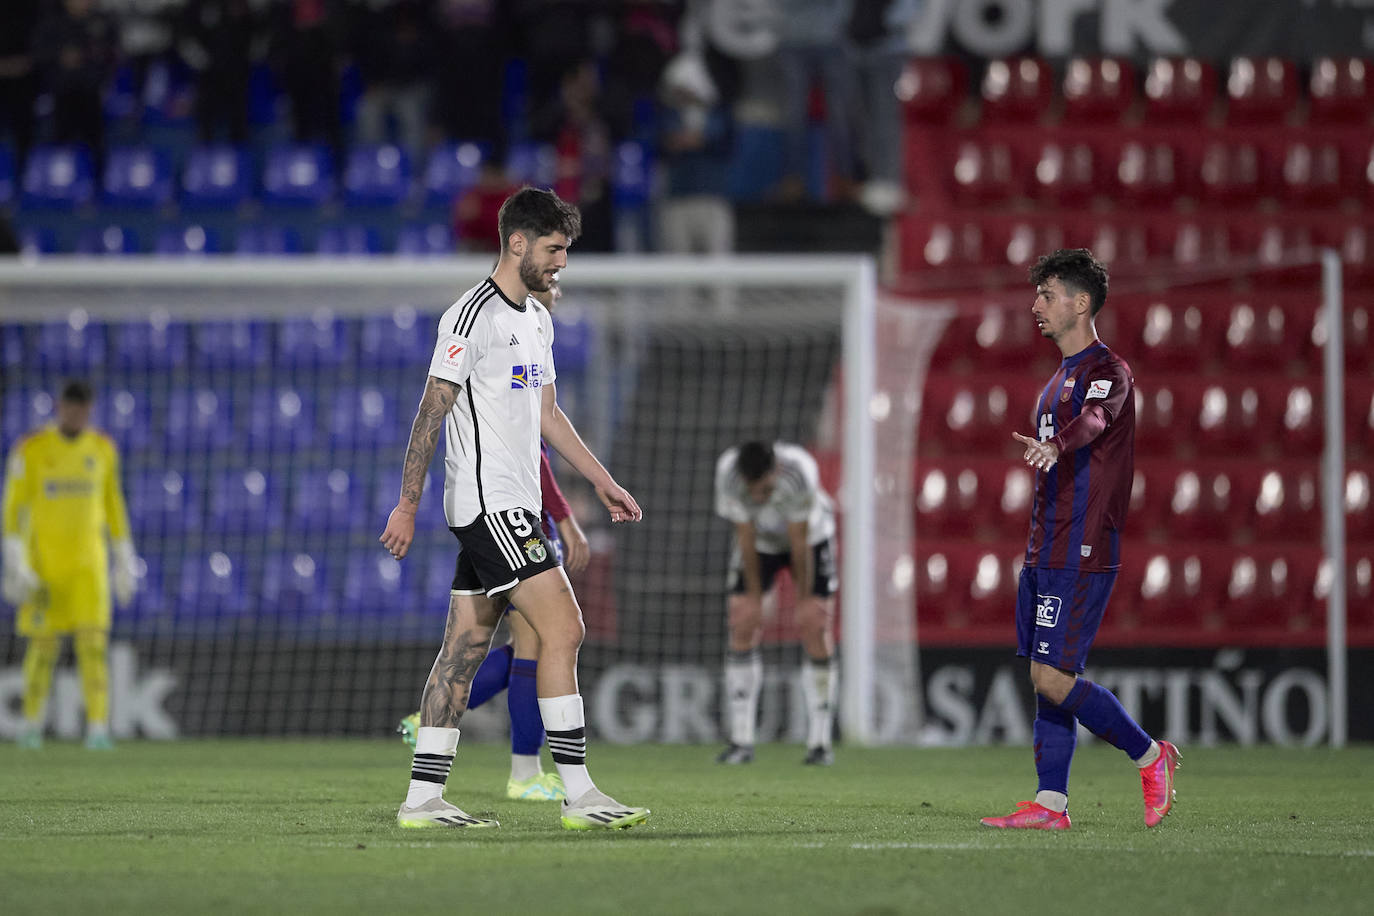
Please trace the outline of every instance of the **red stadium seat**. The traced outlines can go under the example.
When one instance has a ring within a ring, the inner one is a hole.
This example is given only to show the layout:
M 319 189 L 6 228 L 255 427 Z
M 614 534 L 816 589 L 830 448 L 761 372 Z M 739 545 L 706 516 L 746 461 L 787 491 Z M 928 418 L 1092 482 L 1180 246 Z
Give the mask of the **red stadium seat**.
M 1219 455 L 1252 454 L 1262 442 L 1260 429 L 1261 423 L 1260 392 L 1255 385 L 1211 384 L 1203 390 L 1200 406 L 1193 426 L 1195 442 L 1203 453 Z
M 962 622 L 962 586 L 969 581 L 969 572 L 962 567 L 954 568 L 951 562 L 951 554 L 942 548 L 936 548 L 929 552 L 919 551 L 917 557 L 916 581 L 915 585 L 918 627 L 944 627 Z
M 1374 386 L 1367 380 L 1363 380 L 1363 385 L 1348 379 L 1344 396 L 1345 418 L 1345 427 L 1348 445 L 1361 449 L 1366 457 L 1374 457 Z
M 1348 627 L 1352 636 L 1356 636 L 1366 643 L 1374 639 L 1374 545 L 1365 545 L 1347 550 L 1347 577 L 1346 594 Z M 1326 584 L 1327 591 L 1322 597 L 1329 593 L 1329 572 Z
M 1289 205 L 1318 205 L 1331 203 L 1341 198 L 1345 187 L 1342 177 L 1340 148 L 1335 144 L 1328 142 L 1317 144 L 1304 141 L 1295 141 L 1288 144 L 1283 153 L 1279 189 L 1282 200 Z
M 984 229 L 979 221 L 971 219 L 924 218 L 911 215 L 903 223 L 901 264 L 904 271 L 915 272 L 930 269 L 955 269 L 986 265 L 991 257 L 991 250 L 985 243 Z
M 1188 449 L 1193 446 L 1189 435 L 1191 418 L 1196 412 L 1202 386 L 1197 379 L 1190 377 L 1172 380 L 1157 377 L 1137 382 L 1137 429 L 1135 447 L 1137 453 L 1143 455 L 1174 455 L 1181 447 Z
M 1311 381 L 1279 382 L 1271 404 L 1277 414 L 1274 422 L 1265 424 L 1271 431 L 1265 434 L 1266 441 L 1277 441 L 1280 450 L 1284 455 L 1316 458 L 1322 451 L 1324 439 L 1324 421 L 1322 411 L 1322 392 L 1320 378 L 1315 378 Z
M 1137 616 L 1143 626 L 1202 626 L 1207 613 L 1216 606 L 1219 590 L 1216 562 L 1205 549 L 1171 548 L 1150 553 L 1145 559 L 1138 594 L 1133 597 Z
M 974 560 L 971 577 L 965 580 L 965 598 L 969 624 L 976 626 L 1006 625 L 1013 620 L 1020 568 L 1024 560 L 1024 545 L 1018 545 L 1014 548 L 980 549 Z
M 1265 192 L 1264 164 L 1259 146 L 1252 143 L 1238 143 L 1210 142 L 1203 151 L 1198 173 L 1199 185 L 1203 198 L 1216 203 L 1232 205 L 1253 203 Z
M 1156 479 L 1162 482 L 1168 481 L 1168 490 L 1155 493 L 1153 498 L 1167 500 L 1162 506 L 1161 521 L 1171 540 L 1206 539 L 1224 538 L 1239 525 L 1240 509 L 1237 505 L 1232 482 L 1235 475 L 1224 469 L 1187 467 L 1168 475 L 1162 474 Z
M 1275 123 L 1283 120 L 1291 114 L 1297 103 L 1297 80 L 1295 64 L 1291 61 L 1274 57 L 1263 58 L 1239 57 L 1232 60 L 1227 78 L 1228 120 L 1234 123 Z
M 1008 463 L 1000 473 L 986 473 L 983 479 L 992 485 L 984 498 L 995 497 L 996 501 L 989 520 L 995 526 L 997 536 L 1009 540 L 1027 534 L 1031 505 L 1034 494 L 1034 483 L 1031 470 L 1023 465 Z
M 982 82 L 983 118 L 984 122 L 1025 122 L 1037 120 L 1048 110 L 1052 98 L 1053 76 L 1048 63 L 1040 59 L 1027 57 L 1009 60 L 996 60 L 989 63 Z
M 1139 336 L 1123 348 L 1123 352 L 1130 353 L 1141 368 L 1190 370 L 1197 371 L 1212 357 L 1215 340 L 1213 322 L 1204 320 L 1205 310 L 1197 304 L 1178 302 L 1154 301 L 1143 310 L 1144 320 L 1140 327 Z
M 1370 308 L 1363 299 L 1348 293 L 1344 298 L 1344 367 L 1348 378 L 1368 371 L 1371 361 L 1371 349 L 1374 345 L 1370 325 Z M 1322 350 L 1328 337 L 1327 322 L 1324 308 L 1317 308 L 1312 319 L 1311 332 L 1307 337 L 1312 346 L 1308 354 L 1308 360 L 1313 369 L 1320 371 L 1322 363 Z
M 1366 124 L 1374 107 L 1369 79 L 1369 63 L 1361 59 L 1322 57 L 1313 62 L 1309 83 L 1309 117 L 1314 124 Z
M 1131 201 L 1149 203 L 1168 201 L 1184 193 L 1187 183 L 1182 157 L 1177 149 L 1168 143 L 1131 140 L 1122 145 L 1117 153 L 1116 164 L 1116 181 L 1121 194 Z
M 950 121 L 967 98 L 968 73 L 966 65 L 956 58 L 941 57 L 937 58 L 916 58 L 908 61 L 894 88 L 908 123 L 942 124 Z
M 1033 172 L 1033 189 L 1037 197 L 1062 204 L 1082 204 L 1100 190 L 1095 169 L 1095 156 L 1091 147 L 1084 143 L 1062 144 L 1051 141 L 1041 147 Z
M 1216 85 L 1216 73 L 1211 64 L 1197 58 L 1160 58 L 1151 62 L 1145 81 L 1146 113 L 1145 119 L 1148 124 L 1177 123 L 1200 124 L 1215 105 Z
M 960 380 L 943 413 L 939 435 L 952 452 L 987 454 L 987 449 L 996 449 L 995 455 L 1003 453 L 1010 442 L 1010 431 L 1020 425 L 1008 417 L 1009 400 L 1006 388 L 997 383 L 972 385 Z M 1019 404 L 1016 416 L 1022 416 L 1024 412 Z
M 1094 219 L 1086 229 L 1087 236 L 1084 240 L 1084 246 L 1090 248 L 1097 258 L 1115 269 L 1125 266 L 1138 266 L 1150 261 L 1150 252 L 1147 228 L 1138 222 L 1127 220 L 1118 221 Z
M 1374 543 L 1374 497 L 1371 493 L 1371 489 L 1374 485 L 1374 466 L 1366 464 L 1347 469 L 1344 497 L 1347 540 L 1352 543 Z
M 1065 227 L 1060 223 L 1018 218 L 1005 225 L 1005 235 L 997 240 L 1006 243 L 1000 247 L 1005 264 L 1017 267 L 1028 267 L 1044 254 L 1065 247 Z M 1027 304 L 1026 315 L 1030 311 Z
M 1276 302 L 1262 304 L 1243 301 L 1231 305 L 1225 326 L 1225 349 L 1221 356 L 1228 369 L 1235 368 L 1281 370 L 1297 356 L 1301 342 L 1300 335 L 1307 329 L 1288 325 L 1288 313 Z
M 920 625 L 957 628 L 1000 626 L 1007 627 L 1013 619 L 1018 576 L 1024 555 L 1022 544 L 1000 544 L 993 547 L 969 543 L 953 542 L 918 551 L 916 581 L 918 620 Z
M 1223 625 L 1233 630 L 1242 631 L 1263 628 L 1279 628 L 1289 631 L 1305 630 L 1320 625 L 1313 600 L 1321 556 L 1318 549 L 1304 546 L 1300 548 L 1240 548 L 1232 555 L 1224 593 L 1220 605 Z
M 1066 123 L 1087 123 L 1098 124 L 1118 121 L 1136 99 L 1136 79 L 1134 70 L 1128 61 L 1118 58 L 1073 58 L 1067 65 L 1063 82 L 1064 116 Z
M 978 473 L 971 467 L 944 462 L 936 465 L 925 463 L 918 468 L 915 489 L 916 530 L 919 538 L 969 537 L 976 533 L 979 521 L 980 495 L 980 481 Z
M 1258 489 L 1253 500 L 1251 522 L 1256 537 L 1266 540 L 1299 541 L 1310 541 L 1320 536 L 1321 522 L 1319 480 L 1319 470 L 1314 464 L 1296 468 L 1267 467 L 1262 469 Z
M 1006 201 L 1016 197 L 1022 192 L 1010 145 L 997 141 L 967 140 L 959 144 L 952 166 L 955 196 L 966 203 L 975 204 Z
M 1230 228 L 1225 221 L 1207 221 L 1185 218 L 1178 220 L 1170 220 L 1164 231 L 1163 246 L 1177 267 L 1190 269 L 1213 268 L 1232 260 L 1232 242 Z

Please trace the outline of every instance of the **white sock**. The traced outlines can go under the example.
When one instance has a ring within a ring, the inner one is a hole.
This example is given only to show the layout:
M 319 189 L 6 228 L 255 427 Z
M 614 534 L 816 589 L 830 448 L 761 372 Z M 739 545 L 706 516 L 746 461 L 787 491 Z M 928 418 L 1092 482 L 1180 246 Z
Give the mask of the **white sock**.
M 432 799 L 442 797 L 445 783 L 453 762 L 460 734 L 459 729 L 421 726 L 417 730 L 411 778 L 405 804 L 408 807 L 414 807 Z
M 818 747 L 829 749 L 832 742 L 833 714 L 837 690 L 837 682 L 833 658 L 822 662 L 808 658 L 803 666 L 802 679 L 803 692 L 809 715 L 807 748 Z
M 1149 749 L 1139 758 L 1134 761 L 1138 767 L 1143 768 L 1151 765 L 1157 761 L 1160 755 L 1161 751 L 1160 747 L 1156 741 L 1152 740 Z
M 754 746 L 758 704 L 763 679 L 761 652 L 756 648 L 744 652 L 729 651 L 725 663 L 725 685 L 727 697 L 729 741 L 734 745 Z
M 517 781 L 525 781 L 538 776 L 543 772 L 539 755 L 529 755 L 511 754 L 511 762 L 510 779 Z
M 584 709 L 581 695 L 574 694 L 548 698 L 540 697 L 538 703 L 548 742 L 558 774 L 563 780 L 568 801 L 575 801 L 588 791 L 596 788 L 586 768 L 586 743 Z
M 97 737 L 108 738 L 110 734 L 108 722 L 93 722 L 88 724 L 87 729 L 87 737 Z
M 1036 792 L 1035 803 L 1054 812 L 1061 813 L 1065 812 L 1067 807 L 1067 795 L 1059 792 L 1044 790 Z

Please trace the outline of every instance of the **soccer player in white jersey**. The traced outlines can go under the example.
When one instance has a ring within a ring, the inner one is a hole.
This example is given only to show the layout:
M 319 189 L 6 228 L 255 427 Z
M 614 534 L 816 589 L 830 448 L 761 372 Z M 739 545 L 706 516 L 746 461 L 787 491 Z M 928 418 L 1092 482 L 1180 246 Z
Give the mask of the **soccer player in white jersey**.
M 735 524 L 736 540 L 729 578 L 729 649 L 725 665 L 729 744 L 716 760 L 730 765 L 753 762 L 755 727 L 762 676 L 763 597 L 773 592 L 777 572 L 789 567 L 797 595 L 796 615 L 806 657 L 801 675 L 809 718 L 807 764 L 828 765 L 833 762 L 831 738 L 837 683 L 834 666 L 833 624 L 836 584 L 833 542 L 835 527 L 832 502 L 820 485 L 818 465 L 807 451 L 797 444 L 751 442 L 726 450 L 717 462 L 715 481 L 716 513 Z
M 552 192 L 525 187 L 504 201 L 498 217 L 501 251 L 493 274 L 461 297 L 440 319 L 437 344 L 406 454 L 400 498 L 379 541 L 400 561 L 411 545 L 424 476 L 443 426 L 446 432 L 444 505 L 448 523 L 461 545 L 452 586 L 443 643 L 423 690 L 409 790 L 396 818 L 402 827 L 496 827 L 497 821 L 470 816 L 441 797 L 459 742 L 458 724 L 467 705 L 473 675 L 486 656 L 496 627 L 509 602 L 532 626 L 540 642 L 536 688 L 547 739 L 568 797 L 562 802 L 562 826 L 577 830 L 629 827 L 647 820 L 649 809 L 622 805 L 597 789 L 587 770 L 584 710 L 575 668 L 585 627 L 572 589 L 540 526 L 540 436 L 592 484 L 614 523 L 641 520 L 641 508 L 591 453 L 556 403 L 552 319 L 529 292 L 547 289 L 567 263 L 567 250 L 581 230 L 580 213 Z

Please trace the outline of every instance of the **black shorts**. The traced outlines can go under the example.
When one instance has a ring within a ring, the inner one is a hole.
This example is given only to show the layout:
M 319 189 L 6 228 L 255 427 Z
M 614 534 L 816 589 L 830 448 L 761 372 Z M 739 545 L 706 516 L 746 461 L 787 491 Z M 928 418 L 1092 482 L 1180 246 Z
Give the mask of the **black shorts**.
M 452 585 L 453 592 L 466 595 L 483 594 L 492 595 L 511 589 L 521 581 L 560 565 L 559 555 L 542 531 L 539 517 L 531 512 L 518 508 L 482 515 L 467 526 L 450 528 L 461 544 Z
M 837 591 L 837 579 L 834 553 L 832 541 L 828 539 L 812 547 L 814 573 L 811 594 L 820 597 L 829 597 Z M 766 592 L 771 588 L 778 572 L 791 566 L 791 554 L 759 553 L 761 589 Z M 730 574 L 730 590 L 732 594 L 743 594 L 746 590 L 737 552 Z

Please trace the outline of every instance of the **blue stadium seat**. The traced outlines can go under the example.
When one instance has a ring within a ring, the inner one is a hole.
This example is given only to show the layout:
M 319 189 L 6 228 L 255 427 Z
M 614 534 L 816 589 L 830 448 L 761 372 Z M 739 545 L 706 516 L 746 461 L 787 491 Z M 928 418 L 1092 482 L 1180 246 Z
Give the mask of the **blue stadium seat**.
M 136 253 L 140 250 L 139 240 L 133 230 L 126 227 L 115 225 L 109 225 L 102 228 L 90 228 L 83 231 L 79 237 L 76 246 L 76 253 L 86 255 L 120 256 Z
M 399 256 L 418 257 L 438 257 L 452 255 L 455 250 L 455 239 L 451 228 L 443 223 L 431 223 L 427 224 L 409 224 L 399 228 L 394 253 Z
M 180 200 L 184 208 L 233 209 L 248 200 L 253 195 L 253 172 L 248 154 L 243 150 L 227 145 L 199 146 L 190 152 L 182 175 Z
M 242 256 L 290 256 L 302 253 L 302 247 L 299 235 L 293 228 L 276 225 L 255 225 L 242 227 L 237 234 L 235 245 L 235 254 Z
M 164 315 L 154 315 L 149 319 L 112 323 L 111 328 L 113 362 L 125 370 L 169 369 L 173 367 L 189 365 L 190 343 L 190 330 L 187 324 L 170 320 Z
M 564 309 L 559 311 L 554 321 L 555 332 L 553 345 L 556 369 L 560 375 L 566 373 L 577 373 L 585 370 L 590 361 L 595 332 L 592 323 L 583 312 Z
M 616 147 L 612 171 L 612 191 L 614 203 L 621 208 L 643 208 L 647 206 L 652 192 L 652 164 L 648 148 L 645 144 L 627 140 Z
M 272 354 L 268 322 L 261 321 L 236 320 L 232 321 L 215 321 L 196 324 L 193 328 L 192 340 L 195 366 L 199 368 L 243 368 L 260 366 L 270 361 Z
M 353 324 L 338 318 L 328 308 L 319 308 L 310 317 L 295 317 L 284 319 L 279 326 L 278 339 L 278 356 L 284 363 L 295 366 L 336 365 L 353 360 L 352 339 Z
M 197 531 L 202 529 L 204 520 L 197 487 L 198 481 L 195 475 L 169 469 L 160 468 L 142 470 L 131 475 L 128 482 L 127 501 L 136 543 L 144 543 L 148 538 L 176 536 L 188 530 Z
M 23 203 L 25 207 L 55 209 L 69 209 L 88 204 L 95 198 L 95 183 L 91 157 L 86 149 L 74 146 L 42 146 L 31 149 L 23 180 Z
M 394 206 L 404 201 L 410 193 L 410 164 L 406 153 L 397 145 L 356 146 L 349 154 L 343 181 L 346 203 L 357 206 Z
M 348 388 L 337 389 L 331 396 L 330 405 L 329 433 L 332 446 L 337 449 L 368 449 L 403 444 L 409 431 L 409 422 L 403 422 L 399 416 L 393 394 L 376 387 L 365 387 L 360 389 Z
M 417 514 L 417 530 L 444 532 L 447 526 L 443 505 L 444 481 L 441 457 L 426 476 L 421 504 Z M 372 508 L 374 518 L 381 519 L 382 525 L 396 504 L 400 493 L 401 471 L 399 463 L 394 467 L 383 467 L 376 477 L 376 487 L 373 494 Z
M 341 600 L 341 610 L 344 615 L 352 617 L 390 617 L 413 609 L 416 603 L 416 596 L 411 585 L 414 571 L 405 563 L 395 561 L 386 551 L 379 546 L 351 550 L 347 558 Z
M 315 422 L 314 404 L 308 391 L 289 388 L 274 390 L 255 390 L 252 394 L 243 432 L 249 449 L 255 451 L 289 451 L 309 447 L 314 442 Z
M 151 441 L 151 409 L 149 395 L 143 390 L 120 389 L 106 393 L 98 398 L 96 404 L 100 417 L 98 425 L 108 433 L 125 453 L 147 448 Z
M 129 117 L 137 110 L 138 102 L 133 67 L 128 64 L 119 64 L 106 85 L 104 96 L 104 114 L 107 121 L 117 121 Z
M 182 617 L 214 617 L 221 614 L 239 614 L 249 609 L 250 603 L 244 587 L 245 573 L 243 559 L 219 550 L 204 554 L 187 556 L 182 563 L 180 577 L 176 591 L 178 602 L 178 615 Z
M 370 227 L 359 225 L 332 225 L 321 228 L 316 245 L 316 254 L 330 256 L 367 256 L 379 254 L 382 248 L 377 231 Z
M 220 252 L 218 234 L 196 223 L 184 226 L 165 227 L 160 230 L 154 244 L 154 254 L 165 257 L 196 257 Z
M 360 365 L 367 367 L 428 367 L 436 342 L 435 321 L 429 316 L 421 316 L 414 308 L 404 307 L 385 315 L 369 315 L 363 319 L 360 338 Z
M 113 148 L 107 157 L 104 174 L 103 189 L 105 203 L 117 206 L 141 208 L 157 208 L 171 201 L 173 190 L 173 175 L 169 160 L 163 152 L 148 146 L 126 146 Z
M 263 62 L 252 66 L 248 89 L 249 97 L 249 122 L 255 125 L 272 125 L 280 120 L 278 108 L 282 93 L 271 67 Z
M 26 226 L 19 230 L 20 251 L 22 256 L 31 258 L 58 252 L 59 248 L 56 237 L 53 231 L 45 227 Z
M 447 205 L 464 191 L 476 184 L 484 161 L 488 158 L 489 153 L 480 143 L 466 142 L 441 144 L 432 151 L 426 166 L 423 182 L 427 201 L 432 204 Z
M 25 390 L 17 388 L 10 388 L 4 392 L 3 407 L 3 414 L 0 414 L 0 433 L 3 437 L 7 449 L 22 436 L 53 419 L 53 396 L 47 392 L 39 390 Z
M 7 367 L 14 367 L 14 371 L 18 372 L 19 367 L 23 366 L 28 355 L 28 348 L 26 340 L 25 325 L 15 322 L 0 322 L 0 365 Z
M 14 159 L 8 147 L 0 144 L 0 206 L 6 206 L 13 200 L 15 188 Z
M 234 428 L 231 421 L 233 413 L 230 400 L 226 393 L 207 388 L 193 389 L 178 388 L 172 391 L 169 399 L 165 427 L 162 432 L 168 450 L 173 453 L 187 451 L 206 451 L 228 447 L 234 440 Z
M 144 77 L 141 102 L 143 123 L 151 125 L 176 125 L 188 121 L 191 114 L 193 89 L 187 68 L 178 61 L 167 59 L 154 59 L 149 65 Z
M 319 206 L 333 195 L 333 164 L 329 153 L 324 147 L 309 145 L 285 145 L 272 148 L 267 153 L 263 176 L 263 203 L 270 205 L 292 207 Z
M 518 184 L 528 184 L 538 187 L 549 187 L 555 182 L 557 175 L 557 153 L 553 144 L 544 144 L 526 142 L 513 144 L 510 148 L 505 166 L 507 179 Z
M 293 476 L 290 503 L 290 523 L 292 530 L 307 534 L 367 530 L 375 524 L 384 525 L 384 520 L 378 521 L 371 511 L 371 505 L 367 497 L 364 474 L 361 470 L 298 468 Z
M 163 556 L 155 551 L 147 550 L 141 556 L 141 577 L 138 590 L 130 607 L 119 610 L 115 619 L 117 628 L 122 629 L 131 625 L 151 620 L 165 613 L 168 608 L 163 565 Z
M 39 326 L 36 344 L 38 367 L 50 372 L 63 373 L 86 373 L 96 368 L 104 366 L 106 361 L 106 326 L 95 322 L 89 322 L 79 325 L 68 322 L 50 322 Z
M 421 609 L 443 603 L 444 597 L 450 593 L 455 571 L 458 548 L 456 539 L 449 543 L 441 543 L 441 547 L 431 547 L 423 558 L 425 572 L 420 597 Z
M 259 593 L 264 617 L 304 613 L 317 614 L 332 605 L 324 555 L 301 552 L 274 552 L 268 554 L 264 561 Z
M 257 537 L 281 527 L 285 515 L 280 494 L 273 475 L 256 468 L 221 471 L 212 479 L 209 504 L 209 528 L 218 533 L 250 533 Z

